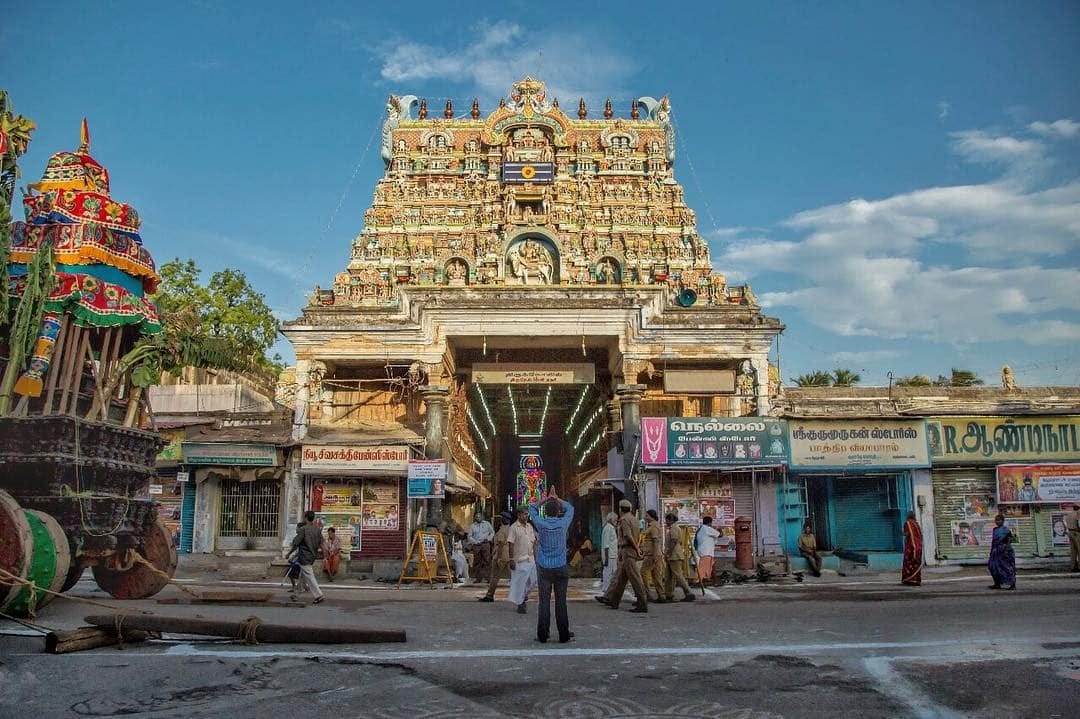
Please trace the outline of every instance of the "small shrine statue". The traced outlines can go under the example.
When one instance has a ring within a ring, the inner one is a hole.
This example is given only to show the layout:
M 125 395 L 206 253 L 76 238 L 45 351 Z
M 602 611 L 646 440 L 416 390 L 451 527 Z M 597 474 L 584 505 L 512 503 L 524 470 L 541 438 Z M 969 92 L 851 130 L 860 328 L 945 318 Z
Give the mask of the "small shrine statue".
M 513 275 L 518 278 L 523 285 L 530 285 L 530 277 L 537 279 L 532 284 L 552 284 L 554 266 L 552 258 L 547 249 L 540 243 L 531 239 L 526 239 L 508 257 Z
M 1007 390 L 1014 390 L 1018 388 L 1012 371 L 1008 365 L 1004 365 L 1001 370 L 1001 383 L 1003 388 Z

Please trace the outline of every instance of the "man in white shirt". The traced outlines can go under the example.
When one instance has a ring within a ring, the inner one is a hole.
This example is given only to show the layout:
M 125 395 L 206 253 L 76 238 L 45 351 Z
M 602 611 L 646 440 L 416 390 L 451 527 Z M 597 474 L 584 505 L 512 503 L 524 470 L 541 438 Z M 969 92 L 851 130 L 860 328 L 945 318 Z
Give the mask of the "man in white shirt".
M 618 564 L 617 553 L 618 552 L 616 523 L 618 518 L 616 512 L 609 512 L 606 516 L 602 536 L 601 548 L 602 570 L 601 594 L 606 593 Z
M 495 534 L 492 524 L 485 519 L 483 512 L 478 510 L 475 514 L 468 533 L 468 547 L 473 554 L 473 574 L 475 582 L 487 581 L 491 567 L 492 542 Z
M 696 532 L 694 542 L 695 551 L 698 556 L 698 574 L 703 586 L 707 582 L 711 583 L 713 574 L 714 559 L 716 540 L 720 537 L 720 533 L 712 527 L 712 516 L 704 516 L 702 520 L 702 524 Z
M 534 558 L 537 538 L 534 529 L 528 520 L 527 509 L 521 508 L 517 510 L 517 520 L 509 531 L 508 540 L 511 574 L 508 600 L 517 606 L 517 613 L 525 614 L 527 597 L 538 582 Z

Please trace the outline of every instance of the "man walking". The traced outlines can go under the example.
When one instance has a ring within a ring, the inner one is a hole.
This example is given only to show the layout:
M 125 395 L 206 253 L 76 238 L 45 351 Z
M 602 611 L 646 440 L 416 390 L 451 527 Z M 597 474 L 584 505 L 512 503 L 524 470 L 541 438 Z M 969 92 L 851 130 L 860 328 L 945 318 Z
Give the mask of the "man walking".
M 486 521 L 482 511 L 476 510 L 473 520 L 468 533 L 468 544 L 473 556 L 472 574 L 477 582 L 488 579 L 491 571 L 492 542 L 495 532 L 490 522 Z
M 682 601 L 687 602 L 696 600 L 696 596 L 692 593 L 687 581 L 685 573 L 686 553 L 684 545 L 685 528 L 677 524 L 677 515 L 669 513 L 665 517 L 667 533 L 665 541 L 665 556 L 668 570 L 665 585 L 665 595 L 668 602 L 674 601 L 674 591 L 676 584 L 682 589 L 684 595 Z
M 652 584 L 656 592 L 656 603 L 665 603 L 665 588 L 664 565 L 662 543 L 662 534 L 658 519 L 658 513 L 652 509 L 646 511 L 646 528 L 642 545 L 642 574 L 645 581 Z
M 539 591 L 537 638 L 542 644 L 547 642 L 550 629 L 550 610 L 551 594 L 554 589 L 556 625 L 560 643 L 568 643 L 574 635 L 570 632 L 566 600 L 570 573 L 567 563 L 567 533 L 574 516 L 574 508 L 570 503 L 558 498 L 554 488 L 549 491 L 549 497 L 543 504 L 544 511 L 541 517 L 539 502 L 529 504 L 529 515 L 538 532 L 537 568 Z
M 633 514 L 631 501 L 624 499 L 618 504 L 622 513 L 618 521 L 617 529 L 619 553 L 619 564 L 608 591 L 603 595 L 595 597 L 597 601 L 617 610 L 628 581 L 632 586 L 636 601 L 634 607 L 629 611 L 637 613 L 644 613 L 648 612 L 647 595 L 637 562 L 642 558 L 638 540 L 638 522 Z
M 520 507 L 517 512 L 517 520 L 510 529 L 507 537 L 511 574 L 508 600 L 516 605 L 518 613 L 525 614 L 528 595 L 537 584 L 537 575 L 534 560 L 536 541 L 536 534 L 531 524 L 529 524 L 527 511 Z
M 1073 572 L 1080 572 L 1080 504 L 1073 503 L 1072 507 L 1072 511 L 1065 514 L 1064 519 L 1068 533 L 1071 560 Z
M 602 534 L 601 548 L 602 570 L 601 594 L 606 593 L 610 586 L 613 575 L 614 576 L 617 563 L 617 533 L 616 524 L 618 518 L 616 512 L 609 512 L 606 516 Z
M 306 587 L 314 596 L 313 604 L 320 604 L 323 600 L 323 594 L 318 584 L 314 573 L 313 566 L 317 553 L 322 543 L 322 532 L 315 524 L 315 511 L 308 510 L 305 514 L 305 523 L 298 530 L 292 542 L 290 550 L 286 556 L 288 559 L 295 551 L 300 567 L 300 588 L 302 592 Z
M 493 602 L 499 579 L 509 572 L 510 557 L 508 539 L 513 517 L 507 510 L 498 515 L 501 521 L 500 526 L 494 537 L 493 560 L 487 592 L 484 597 L 479 598 L 479 601 L 488 602 Z

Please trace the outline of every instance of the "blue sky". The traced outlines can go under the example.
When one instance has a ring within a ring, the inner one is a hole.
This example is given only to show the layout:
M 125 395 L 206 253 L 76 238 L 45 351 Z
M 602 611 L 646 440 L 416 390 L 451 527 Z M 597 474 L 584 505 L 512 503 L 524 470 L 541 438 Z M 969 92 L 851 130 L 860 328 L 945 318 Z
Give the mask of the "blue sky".
M 1001 365 L 1009 362 L 1021 385 L 1080 384 L 1080 5 L 1074 2 L 1000 3 L 634 3 L 324 3 L 305 11 L 299 3 L 182 3 L 31 3 L 0 28 L 0 69 L 18 110 L 40 125 L 23 165 L 24 182 L 37 179 L 49 154 L 76 146 L 81 116 L 89 117 L 95 157 L 111 171 L 115 198 L 133 204 L 144 218 L 143 237 L 160 263 L 176 256 L 193 258 L 206 271 L 240 267 L 283 319 L 295 317 L 312 285 L 326 284 L 344 265 L 381 168 L 377 137 L 387 93 L 425 95 L 436 109 L 450 96 L 462 112 L 476 95 L 487 112 L 521 75 L 539 75 L 566 105 L 582 94 L 596 111 L 608 95 L 624 113 L 632 97 L 670 95 L 678 130 L 677 176 L 713 249 L 714 266 L 734 281 L 749 281 L 764 306 L 787 325 L 780 347 L 784 380 L 814 369 L 851 368 L 868 384 L 887 384 L 887 374 L 947 374 L 951 366 L 972 369 L 996 385 Z

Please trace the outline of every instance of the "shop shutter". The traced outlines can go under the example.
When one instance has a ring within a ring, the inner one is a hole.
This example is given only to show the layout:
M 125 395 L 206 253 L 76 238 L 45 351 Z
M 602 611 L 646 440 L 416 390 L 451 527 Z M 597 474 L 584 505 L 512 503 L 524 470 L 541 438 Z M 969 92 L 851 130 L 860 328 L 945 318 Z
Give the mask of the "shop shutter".
M 900 551 L 897 527 L 897 509 L 889 507 L 886 483 L 894 479 L 855 477 L 848 478 L 842 477 L 834 480 L 832 497 L 835 545 L 837 549 L 860 551 Z
M 361 551 L 352 555 L 364 559 L 403 559 L 406 551 L 405 542 L 406 529 L 405 525 L 408 515 L 406 489 L 402 485 L 399 489 L 399 519 L 400 525 L 398 530 L 363 530 L 361 540 Z
M 965 496 L 996 498 L 995 469 L 950 470 L 933 470 L 932 481 L 934 496 L 934 529 L 937 539 L 939 560 L 967 561 L 973 563 L 986 562 L 989 552 L 988 532 L 976 533 L 980 544 L 976 546 L 954 546 L 953 523 L 964 522 L 981 527 L 990 519 L 968 516 L 965 507 Z M 1018 558 L 1033 557 L 1038 551 L 1036 523 L 1046 512 L 1035 512 L 1033 506 L 1029 511 L 1029 516 L 1015 518 L 1016 529 L 1020 541 L 1013 546 Z
M 192 553 L 196 491 L 196 484 L 192 473 L 189 481 L 182 483 L 183 489 L 181 512 L 181 531 L 180 552 L 187 553 Z
M 733 475 L 733 480 L 732 485 L 734 504 L 735 517 L 743 516 L 754 520 L 755 516 L 753 489 L 751 475 L 750 473 L 742 473 Z M 752 530 L 755 538 L 757 534 L 757 529 L 755 525 Z

